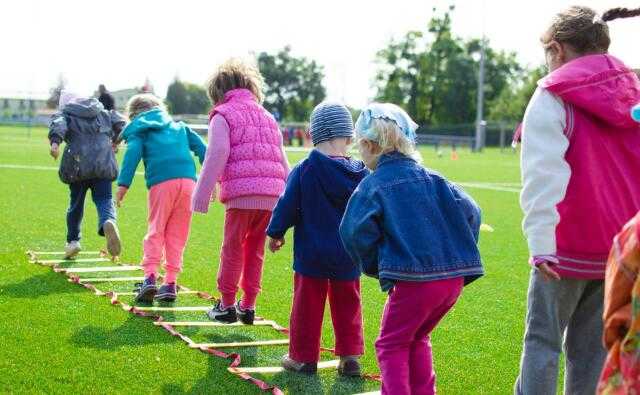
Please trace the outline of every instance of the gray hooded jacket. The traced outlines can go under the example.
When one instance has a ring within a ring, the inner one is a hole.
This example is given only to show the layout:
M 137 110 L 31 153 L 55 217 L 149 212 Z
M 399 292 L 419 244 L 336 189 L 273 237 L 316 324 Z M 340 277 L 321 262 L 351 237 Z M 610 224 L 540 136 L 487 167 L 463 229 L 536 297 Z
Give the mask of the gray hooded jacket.
M 69 184 L 92 179 L 104 179 L 115 180 L 118 175 L 118 168 L 112 145 L 116 140 L 125 123 L 124 118 L 114 110 L 106 111 L 101 103 L 95 97 L 68 104 L 64 106 L 61 113 L 54 114 L 51 119 L 49 129 L 49 142 L 60 144 L 63 140 L 66 144 L 59 169 L 59 175 L 62 182 Z

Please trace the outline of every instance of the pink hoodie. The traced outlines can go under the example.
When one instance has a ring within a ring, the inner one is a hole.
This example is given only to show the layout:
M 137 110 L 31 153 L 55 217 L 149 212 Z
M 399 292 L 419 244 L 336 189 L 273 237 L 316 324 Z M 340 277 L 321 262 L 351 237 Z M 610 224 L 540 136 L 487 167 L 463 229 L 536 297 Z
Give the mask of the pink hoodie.
M 557 257 L 560 262 L 556 269 L 564 277 L 600 279 L 604 277 L 605 262 L 612 245 L 613 238 L 622 226 L 640 210 L 640 126 L 630 118 L 630 108 L 640 100 L 640 82 L 634 72 L 613 56 L 604 54 L 584 56 L 569 62 L 540 81 L 539 86 L 561 98 L 565 106 L 566 122 L 565 134 L 569 140 L 569 147 L 564 157 L 571 169 L 571 176 L 564 199 L 556 206 L 561 219 L 556 228 Z

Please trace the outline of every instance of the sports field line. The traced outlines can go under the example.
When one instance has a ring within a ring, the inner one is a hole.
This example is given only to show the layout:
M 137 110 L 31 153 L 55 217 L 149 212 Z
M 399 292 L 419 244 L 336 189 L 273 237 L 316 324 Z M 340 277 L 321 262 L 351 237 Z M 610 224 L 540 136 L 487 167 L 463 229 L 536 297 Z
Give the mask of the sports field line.
M 468 188 L 481 189 L 513 193 L 520 193 L 519 183 L 509 183 L 477 182 L 453 182 L 463 187 Z M 13 164 L 0 164 L 0 168 L 22 170 L 35 170 L 54 171 L 58 171 L 58 167 L 52 166 L 27 165 Z M 144 175 L 144 172 L 136 172 L 136 175 Z

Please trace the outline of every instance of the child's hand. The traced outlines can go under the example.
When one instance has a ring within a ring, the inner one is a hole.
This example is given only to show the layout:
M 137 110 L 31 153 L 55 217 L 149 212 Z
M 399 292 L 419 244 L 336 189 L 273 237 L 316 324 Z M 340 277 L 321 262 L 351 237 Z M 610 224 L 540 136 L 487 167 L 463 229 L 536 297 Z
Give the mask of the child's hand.
M 121 203 L 123 200 L 128 190 L 128 188 L 124 186 L 119 186 L 117 191 L 116 194 L 116 201 L 117 207 L 121 207 Z
M 540 263 L 537 267 L 543 276 L 543 278 L 547 281 L 553 280 L 558 281 L 561 279 L 559 274 L 547 263 Z
M 277 239 L 269 237 L 269 250 L 273 253 L 274 253 L 280 250 L 285 243 L 285 239 L 283 238 Z
M 57 159 L 59 155 L 59 145 L 56 143 L 52 143 L 50 147 L 50 155 L 52 156 L 54 160 L 58 160 Z
M 113 143 L 112 144 L 112 149 L 114 154 L 117 154 L 119 149 L 119 144 L 115 142 Z

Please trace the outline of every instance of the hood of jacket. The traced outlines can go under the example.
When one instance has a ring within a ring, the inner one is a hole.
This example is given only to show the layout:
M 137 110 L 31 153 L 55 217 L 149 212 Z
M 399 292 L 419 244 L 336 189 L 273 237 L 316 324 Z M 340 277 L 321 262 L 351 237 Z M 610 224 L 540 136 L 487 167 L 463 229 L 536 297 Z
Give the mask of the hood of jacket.
M 85 99 L 69 103 L 65 105 L 62 110 L 64 114 L 78 117 L 91 119 L 97 117 L 100 112 L 104 110 L 103 106 L 97 99 L 93 98 Z
M 363 178 L 369 174 L 369 171 L 361 161 L 351 159 L 339 160 L 333 159 L 314 149 L 311 152 L 308 158 L 309 163 L 312 167 L 320 188 L 327 198 L 337 207 L 345 207 L 354 190 Z
M 142 113 L 135 117 L 125 128 L 122 133 L 123 139 L 127 139 L 131 136 L 138 134 L 142 134 L 151 133 L 167 129 L 168 128 L 178 130 L 182 129 L 178 123 L 174 122 L 171 116 L 165 111 L 159 108 L 155 108 Z

